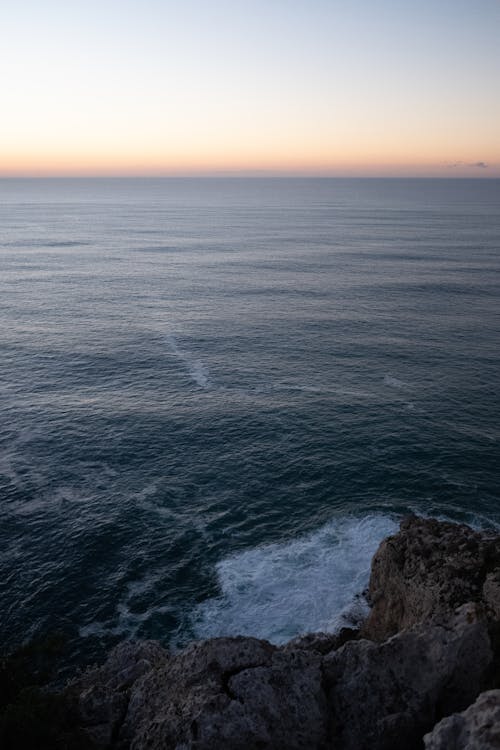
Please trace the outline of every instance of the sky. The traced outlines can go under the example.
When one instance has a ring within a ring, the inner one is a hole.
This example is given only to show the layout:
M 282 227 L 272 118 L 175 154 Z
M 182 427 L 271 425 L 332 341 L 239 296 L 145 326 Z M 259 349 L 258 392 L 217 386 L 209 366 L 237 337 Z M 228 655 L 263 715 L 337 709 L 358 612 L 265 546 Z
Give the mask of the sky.
M 352 176 L 500 177 L 500 0 L 151 0 L 6 0 L 0 4 L 0 176 L 109 175 L 290 174 Z

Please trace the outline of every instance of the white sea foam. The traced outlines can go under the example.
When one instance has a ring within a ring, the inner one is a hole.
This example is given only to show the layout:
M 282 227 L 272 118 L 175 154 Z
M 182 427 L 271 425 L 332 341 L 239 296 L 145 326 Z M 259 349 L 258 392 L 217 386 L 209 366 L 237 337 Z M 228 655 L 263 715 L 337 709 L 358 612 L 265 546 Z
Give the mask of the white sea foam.
M 189 372 L 192 378 L 196 383 L 202 387 L 207 388 L 210 384 L 208 374 L 208 370 L 202 362 L 198 360 L 194 360 L 189 363 Z
M 389 375 L 385 375 L 384 380 L 385 385 L 399 389 L 404 389 L 408 387 L 408 384 L 401 380 L 395 377 Z
M 210 381 L 207 368 L 201 361 L 192 357 L 190 353 L 180 348 L 174 335 L 171 334 L 167 336 L 167 341 L 173 354 L 183 362 L 192 380 L 197 383 L 200 387 L 205 388 L 210 387 Z
M 362 593 L 368 582 L 371 559 L 381 540 L 397 530 L 397 522 L 392 516 L 373 514 L 362 518 L 350 517 L 331 521 L 316 531 L 285 543 L 276 543 L 247 550 L 223 560 L 217 564 L 216 569 L 221 595 L 199 604 L 193 614 L 193 626 L 196 636 L 201 638 L 214 636 L 242 634 L 265 638 L 276 643 L 284 642 L 301 633 L 318 631 L 333 632 L 366 614 L 367 606 Z
M 101 637 L 120 636 L 130 638 L 136 638 L 144 624 L 148 622 L 154 615 L 160 615 L 169 611 L 169 606 L 153 604 L 143 611 L 134 611 L 133 602 L 135 598 L 148 595 L 154 600 L 154 592 L 160 581 L 164 579 L 168 573 L 163 569 L 159 569 L 127 584 L 125 592 L 117 605 L 115 613 L 113 617 L 105 621 L 94 620 L 79 628 L 79 637 Z
M 337 387 L 324 384 L 320 386 L 315 386 L 300 384 L 277 383 L 276 388 L 278 390 L 298 391 L 308 393 L 320 394 L 322 395 L 327 394 L 337 396 L 345 396 L 362 399 L 373 398 L 373 393 L 357 389 L 352 389 L 339 386 Z
M 126 604 L 120 603 L 117 607 L 117 613 L 113 620 L 103 621 L 94 621 L 79 628 L 79 636 L 83 638 L 90 637 L 113 637 L 118 636 L 125 637 L 129 639 L 137 638 L 141 628 L 154 614 L 161 614 L 168 611 L 168 607 L 152 607 L 143 612 L 138 613 L 132 612 Z

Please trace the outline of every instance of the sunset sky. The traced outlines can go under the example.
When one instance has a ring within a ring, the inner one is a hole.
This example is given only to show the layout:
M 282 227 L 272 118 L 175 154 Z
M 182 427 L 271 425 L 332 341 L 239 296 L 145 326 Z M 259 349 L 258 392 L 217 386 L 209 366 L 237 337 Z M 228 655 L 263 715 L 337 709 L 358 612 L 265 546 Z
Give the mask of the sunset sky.
M 0 67 L 2 79 L 0 130 L 0 175 L 194 174 L 249 173 L 259 172 L 348 176 L 500 176 L 500 0 L 245 0 L 17 0 L 8 0 L 0 6 Z

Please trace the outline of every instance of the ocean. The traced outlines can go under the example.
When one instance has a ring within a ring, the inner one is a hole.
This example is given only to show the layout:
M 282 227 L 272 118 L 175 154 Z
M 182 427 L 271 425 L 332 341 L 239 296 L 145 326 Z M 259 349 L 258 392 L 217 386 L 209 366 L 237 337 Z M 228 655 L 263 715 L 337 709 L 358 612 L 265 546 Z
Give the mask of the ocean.
M 280 643 L 304 631 L 337 629 L 362 617 L 370 560 L 381 539 L 396 530 L 400 517 L 413 512 L 488 526 L 500 525 L 499 468 L 500 180 L 197 179 L 0 180 L 0 277 L 1 335 L 0 384 L 0 622 L 3 647 L 55 631 L 66 634 L 74 662 L 86 663 L 123 638 L 156 638 L 176 649 L 194 638 L 245 633 Z

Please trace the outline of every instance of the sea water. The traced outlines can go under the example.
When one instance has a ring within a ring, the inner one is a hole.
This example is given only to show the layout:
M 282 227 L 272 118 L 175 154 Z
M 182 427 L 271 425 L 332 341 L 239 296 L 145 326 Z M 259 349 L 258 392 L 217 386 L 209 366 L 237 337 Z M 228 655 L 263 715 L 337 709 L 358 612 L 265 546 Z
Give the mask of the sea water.
M 332 631 L 363 616 L 370 559 L 382 537 L 395 531 L 400 517 L 414 511 L 487 526 L 499 524 L 499 360 L 500 180 L 431 180 L 222 179 L 8 180 L 0 181 L 1 420 L 0 425 L 0 615 L 3 645 L 13 646 L 30 637 L 57 631 L 67 634 L 76 660 L 84 661 L 125 637 L 156 638 L 175 648 L 197 637 L 245 633 L 280 642 L 314 629 Z

